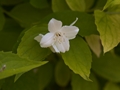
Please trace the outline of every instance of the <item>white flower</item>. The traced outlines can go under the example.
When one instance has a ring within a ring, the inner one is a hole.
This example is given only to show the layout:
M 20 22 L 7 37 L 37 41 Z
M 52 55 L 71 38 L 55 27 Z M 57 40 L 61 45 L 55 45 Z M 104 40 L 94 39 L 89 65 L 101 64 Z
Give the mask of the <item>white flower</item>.
M 72 25 L 75 24 L 78 19 L 77 17 L 76 19 L 71 25 L 67 26 L 68 25 L 62 26 L 62 22 L 53 18 L 49 21 L 48 26 L 49 33 L 48 33 L 44 35 L 40 34 L 33 39 L 37 40 L 39 42 L 41 47 L 45 48 L 49 47 L 53 52 L 57 52 L 58 53 L 63 52 L 64 54 L 64 52 L 69 50 L 70 46 L 69 41 L 70 39 L 74 39 L 76 36 L 79 30 L 79 28 L 75 26 Z

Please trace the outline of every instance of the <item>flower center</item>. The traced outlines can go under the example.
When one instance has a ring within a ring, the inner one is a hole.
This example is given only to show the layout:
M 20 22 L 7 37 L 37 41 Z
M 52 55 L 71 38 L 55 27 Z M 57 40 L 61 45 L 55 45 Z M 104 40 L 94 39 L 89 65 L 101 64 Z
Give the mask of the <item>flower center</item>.
M 55 35 L 54 40 L 60 44 L 65 41 L 63 37 L 64 37 L 64 34 L 61 32 L 56 32 Z

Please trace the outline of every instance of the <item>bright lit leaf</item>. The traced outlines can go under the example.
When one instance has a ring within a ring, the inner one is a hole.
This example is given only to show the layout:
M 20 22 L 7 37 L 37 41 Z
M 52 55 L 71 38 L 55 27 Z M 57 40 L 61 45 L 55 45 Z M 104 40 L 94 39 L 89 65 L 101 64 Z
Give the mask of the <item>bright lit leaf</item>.
M 115 5 L 119 5 L 120 4 L 120 0 L 107 0 L 107 2 L 103 9 L 104 10 L 108 8 L 113 7 Z
M 98 10 L 96 10 L 95 13 L 95 22 L 97 26 L 97 28 L 98 32 L 99 30 L 100 36 L 104 50 L 104 53 L 109 51 L 115 47 L 116 46 L 117 46 L 120 41 L 120 35 L 119 37 L 120 33 L 120 14 L 111 14 L 106 12 L 106 13 L 102 11 Z
M 0 52 L 0 68 L 1 66 L 0 71 L 0 79 L 2 79 L 13 75 L 16 74 L 23 72 L 24 72 L 28 71 L 32 69 L 40 66 L 47 63 L 47 61 L 39 62 L 41 61 L 37 62 L 39 61 L 32 61 L 27 59 L 21 58 L 17 55 L 9 52 Z
M 87 45 L 83 39 L 79 37 L 76 37 L 76 39 L 70 41 L 71 44 L 70 49 L 69 51 L 63 54 L 61 54 L 66 65 L 68 65 L 68 67 L 72 70 L 73 70 L 74 73 L 78 74 L 86 80 L 90 80 L 89 78 L 91 66 L 92 58 L 91 53 Z

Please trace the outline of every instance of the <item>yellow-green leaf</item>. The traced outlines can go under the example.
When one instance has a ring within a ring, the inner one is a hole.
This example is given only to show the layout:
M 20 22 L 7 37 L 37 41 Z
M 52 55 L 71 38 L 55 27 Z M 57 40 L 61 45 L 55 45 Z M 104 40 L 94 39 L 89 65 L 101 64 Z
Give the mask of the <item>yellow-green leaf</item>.
M 120 41 L 120 14 L 112 14 L 112 13 L 110 14 L 109 12 L 105 12 L 98 10 L 96 10 L 95 13 L 95 22 L 97 26 L 97 30 L 99 31 L 100 35 L 100 36 L 104 50 L 104 53 L 109 51 L 115 47 L 116 46 L 117 46 Z
M 91 66 L 92 58 L 90 50 L 87 45 L 85 41 L 81 38 L 80 37 L 76 37 L 75 39 L 71 41 L 71 43 L 70 50 L 67 52 L 63 54 L 62 55 L 64 61 L 67 66 L 68 64 L 68 67 L 72 70 L 73 70 L 74 73 L 78 74 L 86 80 L 90 80 L 89 78 Z
M 40 62 L 36 61 L 33 61 L 19 57 L 17 54 L 15 54 L 8 52 L 0 52 L 0 79 L 2 79 L 13 75 L 16 74 L 23 72 L 26 72 L 32 69 L 40 66 L 47 63 L 47 61 L 42 61 L 44 62 L 38 61 Z

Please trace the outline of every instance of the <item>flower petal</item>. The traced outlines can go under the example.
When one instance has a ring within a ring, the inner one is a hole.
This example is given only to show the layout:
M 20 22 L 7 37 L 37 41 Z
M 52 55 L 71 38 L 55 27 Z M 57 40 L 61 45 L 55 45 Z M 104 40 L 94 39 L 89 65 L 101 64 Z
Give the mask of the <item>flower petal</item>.
M 54 42 L 54 33 L 46 33 L 48 34 L 44 35 L 40 42 L 41 47 L 48 47 L 52 46 L 52 45 Z
M 69 40 L 66 38 L 63 39 L 65 40 L 61 43 L 57 42 L 56 41 L 54 45 L 56 46 L 59 51 L 65 53 L 65 51 L 68 51 L 70 46 L 69 44 Z
M 55 32 L 59 30 L 62 26 L 62 22 L 53 18 L 49 21 L 48 26 L 48 30 L 51 32 Z
M 56 51 L 56 53 L 60 53 L 60 52 L 55 45 L 50 46 L 52 47 L 48 47 L 52 50 L 51 51 L 55 53 Z
M 61 30 L 65 35 L 68 39 L 74 39 L 76 36 L 79 30 L 79 28 L 75 26 L 63 26 L 61 29 Z
M 65 49 L 65 51 L 68 51 L 70 47 L 69 41 L 68 38 L 64 37 L 64 40 L 66 40 L 62 43 Z
M 44 35 L 40 34 L 33 39 L 37 41 L 40 42 L 43 36 Z

